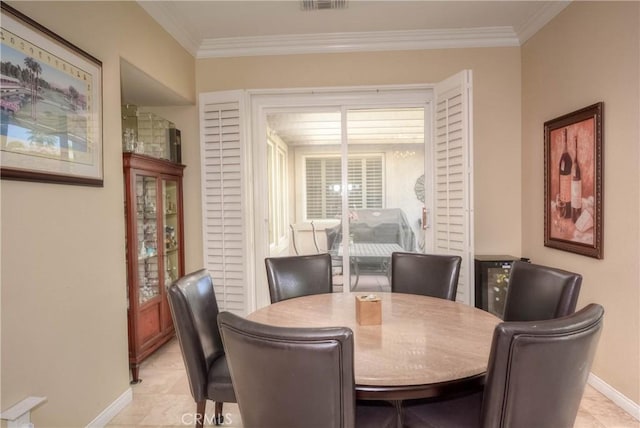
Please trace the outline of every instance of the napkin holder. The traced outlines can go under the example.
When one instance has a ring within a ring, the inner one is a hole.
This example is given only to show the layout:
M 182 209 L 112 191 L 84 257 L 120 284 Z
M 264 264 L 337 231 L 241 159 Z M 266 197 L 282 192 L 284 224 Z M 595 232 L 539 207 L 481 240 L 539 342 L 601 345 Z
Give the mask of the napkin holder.
M 382 320 L 382 304 L 380 296 L 370 295 L 365 295 L 363 296 L 356 296 L 356 320 L 359 325 L 380 325 Z

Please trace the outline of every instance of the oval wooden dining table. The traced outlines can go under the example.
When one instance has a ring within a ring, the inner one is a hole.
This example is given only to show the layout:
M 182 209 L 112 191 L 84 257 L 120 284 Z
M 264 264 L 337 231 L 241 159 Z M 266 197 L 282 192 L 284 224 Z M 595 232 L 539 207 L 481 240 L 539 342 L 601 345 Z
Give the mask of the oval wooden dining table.
M 315 327 L 346 326 L 354 331 L 354 369 L 357 399 L 388 400 L 397 403 L 407 399 L 434 397 L 479 387 L 483 384 L 494 330 L 500 320 L 491 314 L 464 304 L 437 298 L 399 293 L 373 293 L 382 299 L 382 321 L 380 325 L 359 325 L 356 320 L 355 296 L 373 294 L 353 292 L 311 295 L 277 302 L 252 313 L 246 317 L 252 321 L 275 326 L 298 327 Z

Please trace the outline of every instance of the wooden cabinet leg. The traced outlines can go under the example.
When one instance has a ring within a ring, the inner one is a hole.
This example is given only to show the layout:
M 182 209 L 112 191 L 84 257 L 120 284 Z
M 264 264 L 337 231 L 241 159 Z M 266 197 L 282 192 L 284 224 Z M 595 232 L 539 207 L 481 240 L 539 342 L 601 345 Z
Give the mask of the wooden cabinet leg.
M 132 379 L 130 383 L 131 384 L 137 384 L 141 382 L 141 380 L 139 377 L 139 364 L 135 364 L 130 366 L 131 371 L 132 375 Z

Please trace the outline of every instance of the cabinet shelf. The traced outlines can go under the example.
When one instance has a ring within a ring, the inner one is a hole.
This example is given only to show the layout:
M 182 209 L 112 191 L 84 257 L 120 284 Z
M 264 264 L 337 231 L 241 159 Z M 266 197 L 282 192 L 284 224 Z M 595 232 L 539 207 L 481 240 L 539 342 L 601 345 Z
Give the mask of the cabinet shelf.
M 174 330 L 166 294 L 166 286 L 184 274 L 184 247 L 183 236 L 182 185 L 183 165 L 134 153 L 123 153 L 125 189 L 125 207 L 127 239 L 127 290 L 128 302 L 129 360 L 133 383 L 138 383 L 139 364 L 161 346 L 173 337 Z M 170 244 L 170 248 L 166 248 L 166 243 Z

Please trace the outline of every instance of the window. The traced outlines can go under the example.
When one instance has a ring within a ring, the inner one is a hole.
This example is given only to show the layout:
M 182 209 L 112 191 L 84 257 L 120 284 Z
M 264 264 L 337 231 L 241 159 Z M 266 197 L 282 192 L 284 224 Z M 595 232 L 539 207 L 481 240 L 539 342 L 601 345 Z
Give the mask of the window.
M 340 155 L 321 157 L 306 157 L 305 162 L 305 171 L 306 185 L 305 192 L 306 220 L 313 220 L 336 219 L 341 215 L 341 184 L 342 180 Z M 384 193 L 383 176 L 383 154 L 365 155 L 349 156 L 348 163 L 348 195 L 350 208 L 383 208 Z
M 287 192 L 287 180 L 286 147 L 280 142 L 270 137 L 267 142 L 267 168 L 268 190 L 269 226 L 269 242 L 272 247 L 282 246 L 287 239 L 287 202 L 286 198 Z

